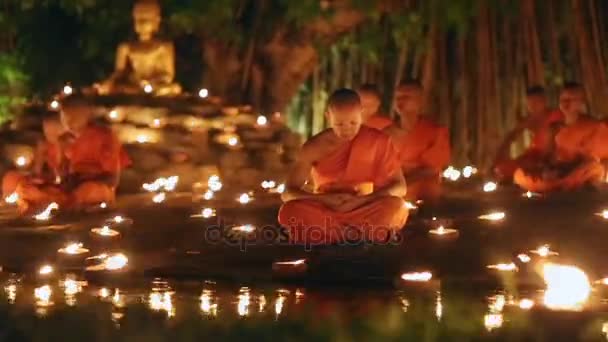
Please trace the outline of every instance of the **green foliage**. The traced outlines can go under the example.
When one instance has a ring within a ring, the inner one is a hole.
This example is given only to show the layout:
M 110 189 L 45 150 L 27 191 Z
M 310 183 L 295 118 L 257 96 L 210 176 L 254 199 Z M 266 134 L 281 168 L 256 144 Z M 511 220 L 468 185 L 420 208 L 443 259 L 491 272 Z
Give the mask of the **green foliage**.
M 11 118 L 20 112 L 21 106 L 26 102 L 27 88 L 27 77 L 21 65 L 17 55 L 13 54 L 0 53 L 0 123 L 5 121 Z

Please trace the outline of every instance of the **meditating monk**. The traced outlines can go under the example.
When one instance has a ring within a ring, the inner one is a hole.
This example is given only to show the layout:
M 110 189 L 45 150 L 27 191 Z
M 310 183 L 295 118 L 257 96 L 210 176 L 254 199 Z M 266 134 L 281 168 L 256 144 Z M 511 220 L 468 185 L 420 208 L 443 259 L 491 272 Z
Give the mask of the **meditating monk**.
M 398 154 L 389 137 L 381 131 L 361 125 L 362 119 L 362 109 L 360 99 L 356 92 L 348 89 L 334 91 L 329 100 L 326 115 L 330 128 L 314 136 L 306 142 L 288 178 L 286 190 L 282 196 L 284 203 L 279 212 L 279 223 L 288 229 L 291 241 L 295 243 L 314 244 L 330 244 L 358 238 L 364 235 L 366 241 L 379 242 L 386 241 L 394 231 L 400 230 L 406 222 L 408 212 L 402 199 L 406 192 L 405 182 L 399 167 Z M 309 176 L 314 184 L 314 192 L 306 192 L 303 188 Z M 360 235 L 356 237 L 350 235 L 354 233 Z
M 66 179 L 62 184 L 71 196 L 71 207 L 80 208 L 105 202 L 109 205 L 113 204 L 115 200 L 115 191 L 118 184 L 120 172 L 127 162 L 120 142 L 111 129 L 91 123 L 93 112 L 91 107 L 82 98 L 74 97 L 64 102 L 61 117 L 63 124 L 67 131 L 60 139 L 65 143 Z
M 372 84 L 363 84 L 357 91 L 360 98 L 363 110 L 363 121 L 364 125 L 381 130 L 390 126 L 394 123 L 390 118 L 380 113 L 380 109 L 382 100 L 381 95 L 376 86 Z
M 396 88 L 395 107 L 400 116 L 400 124 L 389 127 L 385 130 L 393 139 L 399 151 L 402 169 L 408 186 L 407 199 L 412 201 L 417 200 L 423 200 L 429 202 L 436 202 L 441 196 L 441 174 L 450 161 L 450 145 L 448 129 L 435 123 L 430 119 L 422 115 L 422 101 L 423 89 L 419 81 L 406 81 Z
M 520 167 L 524 168 L 533 164 L 544 155 L 548 147 L 550 126 L 563 121 L 563 114 L 558 110 L 550 110 L 544 88 L 537 86 L 528 88 L 526 99 L 528 116 L 519 121 L 516 127 L 505 138 L 499 149 L 495 160 L 493 169 L 498 179 L 502 181 L 512 182 L 514 171 Z M 512 143 L 522 136 L 525 131 L 531 132 L 531 143 L 524 153 L 515 159 L 510 158 L 510 150 Z
M 59 175 L 58 170 L 61 155 L 59 150 L 58 141 L 60 136 L 64 131 L 60 121 L 58 115 L 54 114 L 43 119 L 43 130 L 44 138 L 40 140 L 37 144 L 34 157 L 32 171 L 30 174 L 14 170 L 8 172 L 4 175 L 2 185 L 2 193 L 4 198 L 11 195 L 16 191 L 18 184 L 26 180 L 38 184 L 49 184 L 56 183 Z
M 600 160 L 608 158 L 605 147 L 608 136 L 606 125 L 584 114 L 585 110 L 585 97 L 583 89 L 578 83 L 567 83 L 561 92 L 559 100 L 560 109 L 564 116 L 564 122 L 553 126 L 554 138 L 550 140 L 549 149 L 546 154 L 535 163 L 517 169 L 514 175 L 514 182 L 526 190 L 540 193 L 560 190 L 571 191 L 587 185 L 594 186 L 603 181 L 605 172 Z

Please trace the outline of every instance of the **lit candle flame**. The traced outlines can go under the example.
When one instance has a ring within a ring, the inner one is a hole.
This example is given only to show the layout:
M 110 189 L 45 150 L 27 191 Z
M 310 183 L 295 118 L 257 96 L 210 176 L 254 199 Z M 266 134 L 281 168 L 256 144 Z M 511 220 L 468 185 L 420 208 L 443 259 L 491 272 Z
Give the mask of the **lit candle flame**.
M 238 296 L 237 311 L 240 316 L 246 316 L 249 314 L 250 296 L 249 291 L 245 289 L 241 289 L 241 293 Z
M 608 220 L 608 209 L 606 209 L 601 212 L 596 214 L 596 215 Z
M 154 89 L 153 89 L 152 85 L 148 84 L 146 84 L 143 89 L 145 93 L 149 94 L 153 92 Z
M 104 298 L 104 299 L 109 297 L 110 293 L 108 289 L 104 287 L 105 288 L 101 288 L 98 293 L 99 297 Z
M 110 228 L 109 226 L 105 225 L 100 228 L 95 228 L 91 229 L 91 232 L 98 235 L 106 237 L 112 237 L 116 236 L 120 234 L 119 232 Z
M 152 310 L 157 311 L 166 311 L 169 318 L 175 316 L 175 309 L 172 303 L 172 292 L 152 292 L 149 296 L 149 305 Z
M 28 158 L 27 158 L 24 156 L 18 156 L 15 160 L 15 165 L 18 167 L 25 167 L 28 163 Z
M 539 247 L 535 250 L 530 251 L 530 252 L 538 255 L 544 258 L 551 256 L 555 256 L 559 254 L 558 253 L 551 250 L 549 245 L 547 244 L 546 244 Z
M 35 219 L 41 221 L 49 220 L 51 216 L 51 212 L 54 210 L 58 210 L 59 209 L 59 205 L 54 202 L 48 205 L 47 208 L 40 213 L 34 216 Z
M 156 194 L 152 199 L 153 202 L 158 204 L 164 202 L 166 198 L 166 194 L 163 192 Z
M 198 96 L 201 98 L 207 98 L 209 94 L 209 93 L 208 89 L 204 88 L 201 88 L 198 93 Z
M 522 254 L 524 253 L 520 254 L 516 257 L 523 263 L 527 263 L 531 261 L 531 258 L 526 254 Z
M 499 221 L 503 220 L 506 216 L 507 215 L 503 212 L 493 212 L 491 213 L 479 216 L 478 218 L 482 220 L 493 221 Z
M 484 184 L 483 189 L 484 192 L 493 192 L 497 190 L 497 184 L 494 182 L 488 182 Z
M 458 234 L 459 233 L 458 230 L 454 229 L 446 228 L 442 225 L 435 229 L 429 230 L 429 233 L 433 235 L 439 236 L 450 235 Z
M 289 265 L 293 266 L 302 265 L 306 263 L 306 259 L 297 259 L 299 260 L 287 261 L 280 261 L 274 263 L 277 265 Z
M 204 208 L 201 212 L 200 216 L 201 216 L 204 218 L 209 218 L 214 217 L 216 213 L 214 209 L 210 208 Z
M 540 197 L 541 195 L 541 194 L 529 191 L 528 191 L 524 193 L 523 196 L 529 199 L 536 197 Z
M 47 306 L 51 305 L 50 299 L 52 295 L 52 290 L 50 286 L 49 285 L 45 285 L 34 289 L 34 295 L 37 300 L 36 304 L 39 306 Z
M 518 268 L 517 267 L 514 263 L 501 263 L 493 265 L 488 265 L 487 268 L 492 269 L 498 270 L 499 271 L 510 272 L 517 271 Z
M 214 192 L 220 191 L 222 189 L 223 185 L 219 176 L 217 175 L 211 175 L 208 179 L 207 184 L 209 189 Z
M 19 196 L 15 191 L 5 198 L 5 202 L 9 204 L 15 204 L 19 200 Z
M 74 255 L 75 255 L 87 253 L 90 251 L 88 249 L 84 248 L 82 243 L 71 243 L 66 246 L 66 247 L 59 249 L 59 253 Z
M 6 293 L 7 298 L 10 304 L 12 304 L 15 302 L 17 293 L 17 285 L 13 284 L 7 285 L 4 289 Z
M 535 304 L 533 300 L 529 299 L 521 299 L 519 302 L 519 307 L 524 310 L 529 310 L 534 307 Z
M 63 93 L 66 95 L 71 95 L 73 92 L 73 88 L 69 85 L 65 85 L 63 88 Z
M 238 145 L 239 141 L 238 137 L 234 136 L 233 136 L 228 139 L 228 145 L 234 147 Z
M 141 144 L 144 144 L 149 142 L 150 140 L 149 136 L 147 134 L 141 133 L 136 136 L 136 141 Z
M 548 263 L 543 266 L 542 274 L 547 287 L 543 298 L 545 306 L 554 310 L 565 310 L 580 311 L 587 301 L 591 292 L 591 287 L 587 275 L 580 268 L 573 266 Z
M 60 105 L 59 101 L 55 100 L 53 100 L 50 104 L 50 106 L 51 108 L 56 110 L 57 109 L 58 109 Z
M 262 182 L 261 185 L 262 188 L 267 190 L 272 189 L 276 187 L 276 182 L 271 180 L 266 180 Z
M 443 173 L 443 177 L 452 181 L 456 181 L 460 178 L 461 174 L 461 172 L 453 167 L 454 166 L 449 166 Z
M 107 207 L 107 203 L 105 202 L 101 202 L 103 203 L 99 203 L 101 204 L 99 205 L 101 209 L 106 209 Z
M 108 117 L 112 120 L 117 120 L 119 118 L 118 111 L 114 109 L 109 112 Z
M 262 115 L 258 116 L 256 120 L 256 124 L 259 126 L 266 126 L 268 122 L 267 118 L 264 116 L 260 116 Z
M 463 177 L 465 178 L 469 178 L 478 172 L 477 168 L 476 168 L 472 166 L 467 166 L 463 168 L 462 173 Z
M 52 266 L 50 265 L 45 265 L 40 268 L 38 273 L 41 275 L 47 275 L 53 273 L 54 270 Z
M 128 258 L 123 254 L 122 253 L 118 253 L 108 257 L 104 260 L 104 268 L 109 271 L 122 269 L 127 266 L 128 262 Z
M 246 224 L 244 225 L 236 226 L 231 229 L 234 231 L 250 234 L 249 233 L 255 232 L 256 227 L 250 224 Z
M 206 191 L 204 195 L 203 194 L 203 198 L 206 200 L 210 200 L 213 199 L 214 195 L 214 192 L 210 190 L 209 190 L 207 191 Z
M 216 303 L 212 303 L 212 292 L 209 290 L 203 290 L 203 291 L 200 298 L 200 308 L 202 312 L 208 315 L 216 316 L 217 314 L 217 305 Z
M 247 204 L 251 202 L 252 201 L 252 197 L 247 193 L 243 193 L 238 197 L 237 201 L 242 204 Z
M 155 129 L 156 128 L 160 127 L 161 123 L 161 120 L 159 118 L 155 118 L 154 120 L 153 118 L 152 125 Z
M 414 282 L 427 282 L 431 280 L 432 278 L 432 273 L 428 271 L 423 271 L 425 272 L 417 272 L 405 273 L 401 275 L 401 279 L 405 281 Z
M 502 327 L 503 323 L 503 314 L 499 313 L 497 314 L 486 314 L 484 317 L 484 325 L 488 331 L 491 331 L 499 328 Z
M 418 205 L 417 207 L 414 203 L 407 201 L 405 201 L 405 207 L 409 210 L 416 210 L 418 209 Z
M 282 313 L 285 301 L 285 297 L 283 295 L 279 294 L 276 300 L 275 305 L 275 313 L 277 317 Z

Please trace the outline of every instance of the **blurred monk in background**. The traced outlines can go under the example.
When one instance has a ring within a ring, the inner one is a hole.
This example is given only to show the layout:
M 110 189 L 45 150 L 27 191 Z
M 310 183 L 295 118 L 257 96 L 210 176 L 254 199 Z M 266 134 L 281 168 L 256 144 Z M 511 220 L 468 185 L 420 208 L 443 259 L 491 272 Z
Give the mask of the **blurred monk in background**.
M 44 138 L 40 140 L 37 144 L 34 157 L 32 173 L 28 175 L 17 171 L 10 171 L 5 174 L 3 178 L 2 190 L 4 198 L 15 193 L 19 196 L 19 209 L 23 212 L 28 211 L 30 208 L 27 201 L 23 201 L 17 190 L 21 183 L 21 192 L 25 189 L 31 187 L 35 189 L 43 189 L 43 191 L 33 193 L 30 191 L 28 195 L 38 197 L 38 201 L 43 205 L 53 202 L 64 202 L 65 198 L 58 187 L 61 177 L 59 167 L 61 163 L 62 153 L 59 144 L 59 138 L 65 131 L 57 114 L 53 114 L 43 118 L 43 130 Z
M 387 241 L 393 231 L 400 230 L 405 224 L 408 214 L 403 198 L 406 192 L 406 185 L 399 165 L 398 154 L 389 136 L 378 130 L 362 125 L 362 107 L 360 99 L 356 92 L 348 89 L 334 91 L 329 100 L 326 115 L 330 127 L 309 139 L 304 145 L 288 177 L 286 190 L 282 196 L 284 202 L 279 213 L 279 223 L 288 229 L 291 241 L 295 243 L 316 244 L 338 243 L 352 238 L 351 232 L 356 232 L 359 238 L 364 235 L 366 241 L 379 242 Z M 309 176 L 314 184 L 314 192 L 306 192 L 303 188 Z
M 549 146 L 550 134 L 550 127 L 557 123 L 563 122 L 563 113 L 559 110 L 550 110 L 548 106 L 548 100 L 543 87 L 536 86 L 528 89 L 526 95 L 526 100 L 528 116 L 519 121 L 516 127 L 510 132 L 509 132 L 498 150 L 493 169 L 499 180 L 506 182 L 512 182 L 514 172 L 519 168 L 526 168 L 532 165 L 545 155 Z M 515 159 L 510 159 L 510 149 L 512 144 L 523 135 L 525 131 L 531 132 L 531 143 L 524 153 Z
M 401 164 L 408 188 L 407 199 L 411 201 L 422 200 L 434 203 L 441 197 L 441 178 L 442 172 L 450 162 L 450 146 L 449 133 L 447 128 L 439 125 L 422 114 L 422 107 L 423 89 L 419 81 L 406 81 L 396 88 L 395 107 L 400 116 L 400 124 L 390 127 L 385 130 L 393 139 L 399 151 Z
M 357 91 L 360 98 L 363 110 L 363 124 L 370 127 L 382 130 L 392 125 L 393 121 L 385 115 L 383 115 L 380 111 L 382 101 L 382 97 L 376 86 L 372 84 L 363 84 Z
M 514 174 L 514 182 L 526 190 L 536 192 L 545 192 L 561 190 L 568 191 L 575 190 L 587 185 L 595 186 L 602 182 L 605 176 L 605 171 L 601 161 L 608 157 L 606 145 L 608 141 L 608 129 L 605 124 L 585 115 L 585 95 L 582 86 L 576 83 L 567 83 L 560 94 L 559 107 L 564 116 L 563 124 L 554 124 L 551 131 L 555 132 L 549 141 L 549 151 L 535 163 L 519 168 Z

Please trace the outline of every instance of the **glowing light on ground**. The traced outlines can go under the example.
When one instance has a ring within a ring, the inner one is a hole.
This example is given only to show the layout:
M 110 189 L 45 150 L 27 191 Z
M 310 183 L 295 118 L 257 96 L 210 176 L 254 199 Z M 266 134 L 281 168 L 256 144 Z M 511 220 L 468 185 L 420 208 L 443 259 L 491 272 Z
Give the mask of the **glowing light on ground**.
M 469 178 L 478 173 L 478 169 L 472 166 L 467 166 L 463 168 L 462 173 L 462 174 L 464 178 Z
M 454 166 L 449 166 L 443 173 L 443 177 L 452 181 L 456 181 L 460 178 L 461 174 L 461 172 L 453 167 Z
M 5 198 L 5 202 L 8 204 L 16 204 L 19 199 L 18 193 L 14 192 Z
M 504 212 L 494 212 L 486 214 L 485 214 L 478 217 L 479 219 L 489 221 L 500 221 L 504 219 L 505 219 L 506 215 Z
M 262 127 L 267 125 L 268 124 L 268 120 L 265 116 L 261 116 L 261 115 L 257 117 L 256 121 L 256 125 Z
M 159 204 L 165 201 L 166 199 L 166 194 L 163 192 L 156 194 L 152 199 L 153 202 L 157 204 Z
M 560 255 L 556 252 L 551 250 L 549 245 L 547 244 L 546 244 L 539 247 L 535 250 L 529 251 L 532 253 L 544 258 L 551 256 L 555 256 Z
M 119 119 L 119 115 L 117 110 L 112 110 L 108 113 L 108 117 L 113 121 Z
M 212 303 L 212 293 L 210 290 L 206 290 L 204 289 L 200 297 L 200 308 L 203 313 L 207 315 L 216 316 L 217 314 L 217 305 L 216 303 Z
M 29 161 L 29 160 L 27 157 L 23 156 L 18 156 L 15 160 L 14 162 L 17 167 L 22 168 L 28 165 Z
M 531 258 L 526 254 L 520 254 L 516 257 L 523 263 L 529 263 L 531 260 Z
M 36 300 L 36 305 L 41 306 L 47 306 L 52 305 L 51 301 L 50 301 L 52 294 L 52 290 L 50 286 L 48 285 L 44 285 L 42 286 L 34 289 L 34 296 Z
M 412 282 L 427 282 L 431 280 L 432 278 L 432 273 L 428 271 L 423 271 L 425 272 L 416 272 L 404 273 L 401 275 L 401 279 L 405 281 Z
M 207 191 L 206 191 L 204 195 L 203 194 L 203 198 L 206 200 L 210 200 L 213 199 L 214 195 L 214 192 L 210 190 L 209 190 Z
M 238 137 L 234 136 L 228 139 L 228 145 L 234 147 L 238 145 L 239 144 L 239 140 Z
M 513 272 L 518 270 L 517 266 L 513 263 L 500 263 L 498 264 L 492 265 L 488 265 L 487 268 L 505 272 Z
M 496 191 L 497 189 L 497 184 L 494 182 L 486 182 L 483 187 L 483 191 L 487 193 Z
M 60 105 L 59 101 L 55 100 L 54 100 L 50 103 L 50 107 L 55 110 L 59 109 Z
M 521 299 L 519 302 L 519 307 L 523 310 L 529 310 L 533 308 L 535 304 L 535 303 L 533 300 L 529 299 Z
M 198 96 L 203 99 L 208 97 L 209 93 L 208 89 L 204 88 L 201 88 L 198 93 Z
M 276 187 L 276 182 L 271 180 L 266 180 L 262 182 L 261 185 L 262 188 L 267 190 L 272 189 Z
M 250 224 L 244 224 L 246 225 L 241 225 L 233 227 L 232 230 L 232 231 L 249 234 L 249 233 L 253 233 L 256 229 L 256 227 Z
M 588 299 L 591 292 L 591 286 L 588 278 L 585 272 L 579 268 L 574 266 L 548 263 L 543 265 L 542 274 L 547 287 L 543 298 L 544 304 L 548 309 L 559 310 L 578 311 L 582 310 Z
M 69 85 L 65 85 L 63 88 L 63 93 L 66 95 L 71 95 L 73 92 L 73 88 Z
M 76 255 L 88 253 L 89 251 L 88 249 L 84 248 L 82 243 L 73 243 L 69 244 L 65 247 L 58 250 L 59 253 L 72 255 Z
M 244 205 L 249 203 L 253 200 L 252 196 L 247 193 L 244 193 L 240 195 L 237 200 L 238 202 Z
M 98 292 L 98 296 L 105 299 L 106 297 L 107 299 L 110 295 L 110 291 L 107 288 L 103 287 L 105 288 L 101 288 Z
M 111 237 L 118 236 L 120 233 L 118 231 L 111 229 L 109 226 L 105 225 L 100 228 L 93 228 L 92 227 L 91 232 L 98 235 L 106 237 Z
M 41 275 L 48 275 L 54 272 L 54 270 L 52 266 L 50 265 L 44 265 L 39 269 L 38 273 Z
M 45 221 L 50 219 L 51 218 L 51 214 L 53 210 L 57 210 L 59 209 L 59 205 L 57 203 L 53 202 L 54 203 L 49 204 L 46 209 L 45 209 L 40 213 L 34 216 L 35 219 L 39 221 Z
M 176 187 L 179 182 L 179 176 L 172 176 L 165 178 L 166 177 L 161 177 L 157 179 L 151 183 L 144 183 L 142 186 L 143 189 L 149 192 L 156 192 L 160 190 L 169 191 L 167 192 L 174 191 Z
M 249 313 L 249 308 L 251 300 L 250 299 L 250 294 L 248 289 L 246 288 L 241 288 L 240 292 L 238 296 L 237 309 L 239 316 L 247 316 Z
M 118 253 L 107 257 L 104 261 L 104 268 L 109 271 L 122 269 L 127 266 L 128 262 L 128 258 L 123 254 L 122 253 Z
M 503 314 L 499 313 L 497 314 L 486 314 L 484 317 L 484 325 L 488 332 L 502 327 L 503 323 Z
M 215 209 L 211 208 L 203 208 L 199 214 L 193 215 L 191 216 L 194 217 L 201 217 L 207 219 L 216 216 L 216 212 Z
M 286 265 L 293 266 L 302 265 L 306 263 L 306 259 L 296 259 L 298 260 L 288 261 L 280 261 L 274 263 L 277 265 Z
M 217 175 L 211 175 L 208 179 L 207 184 L 209 189 L 214 192 L 220 191 L 222 189 L 223 185 L 219 176 Z
M 152 86 L 153 85 L 147 84 L 146 84 L 143 89 L 145 93 L 149 94 L 153 92 L 154 90 Z
M 445 236 L 454 237 L 458 235 L 459 231 L 455 229 L 447 228 L 446 228 L 442 225 L 435 229 L 429 230 L 429 234 L 433 235 L 437 237 L 441 237 Z
M 172 303 L 172 292 L 150 292 L 148 303 L 150 308 L 155 311 L 165 311 L 168 317 L 172 317 L 175 316 L 175 309 Z

